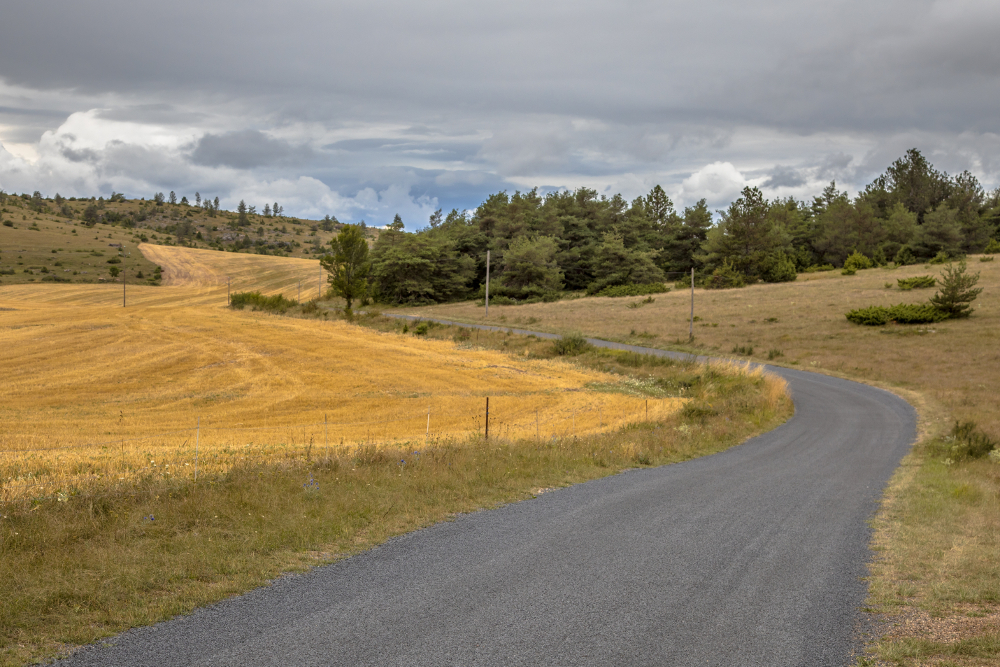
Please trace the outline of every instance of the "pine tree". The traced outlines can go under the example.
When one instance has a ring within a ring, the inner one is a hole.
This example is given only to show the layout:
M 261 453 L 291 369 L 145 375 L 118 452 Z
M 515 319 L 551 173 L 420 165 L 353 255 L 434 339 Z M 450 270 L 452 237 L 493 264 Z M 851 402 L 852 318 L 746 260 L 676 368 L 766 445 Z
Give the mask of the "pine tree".
M 949 264 L 944 270 L 939 281 L 942 287 L 930 300 L 931 305 L 939 310 L 948 314 L 949 318 L 965 318 L 970 316 L 973 310 L 969 304 L 982 292 L 982 288 L 975 288 L 980 276 L 979 272 L 971 276 L 966 274 L 966 263 L 963 259 L 957 266 Z
M 177 197 L 175 192 L 171 191 L 169 194 L 169 203 L 172 204 L 176 204 L 177 202 Z

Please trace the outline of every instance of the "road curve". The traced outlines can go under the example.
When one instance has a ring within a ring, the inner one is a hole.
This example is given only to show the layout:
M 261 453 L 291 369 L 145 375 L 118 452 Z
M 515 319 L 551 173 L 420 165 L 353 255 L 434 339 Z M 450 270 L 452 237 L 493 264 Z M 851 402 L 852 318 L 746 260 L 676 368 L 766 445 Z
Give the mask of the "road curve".
M 81 651 L 57 664 L 78 666 L 267 665 L 498 665 L 847 665 L 857 643 L 871 535 L 867 523 L 889 478 L 915 437 L 916 413 L 906 402 L 888 392 L 839 378 L 769 366 L 788 381 L 796 408 L 795 417 L 776 429 L 719 454 L 659 468 L 639 469 L 555 491 L 495 510 L 478 512 L 397 538 L 358 556 L 299 575 L 280 578 L 272 585 L 155 626 L 137 629 Z M 672 356 L 676 353 L 591 340 L 599 345 Z

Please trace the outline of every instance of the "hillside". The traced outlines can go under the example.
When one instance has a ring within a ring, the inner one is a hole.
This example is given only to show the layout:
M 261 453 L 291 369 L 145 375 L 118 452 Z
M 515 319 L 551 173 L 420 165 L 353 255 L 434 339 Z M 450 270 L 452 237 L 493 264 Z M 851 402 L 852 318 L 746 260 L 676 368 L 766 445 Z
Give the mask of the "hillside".
M 139 243 L 190 248 L 222 250 L 233 253 L 303 258 L 318 257 L 325 252 L 339 225 L 332 222 L 247 214 L 246 224 L 239 224 L 239 213 L 181 204 L 160 204 L 145 200 L 62 199 L 8 195 L 0 196 L 0 284 L 18 284 L 36 282 L 61 282 L 84 283 L 122 281 L 111 276 L 110 269 L 115 266 L 122 271 L 128 283 L 158 284 L 155 264 L 134 251 Z M 121 264 L 107 263 L 119 254 L 123 246 L 125 255 Z M 377 238 L 378 230 L 368 228 L 369 238 Z

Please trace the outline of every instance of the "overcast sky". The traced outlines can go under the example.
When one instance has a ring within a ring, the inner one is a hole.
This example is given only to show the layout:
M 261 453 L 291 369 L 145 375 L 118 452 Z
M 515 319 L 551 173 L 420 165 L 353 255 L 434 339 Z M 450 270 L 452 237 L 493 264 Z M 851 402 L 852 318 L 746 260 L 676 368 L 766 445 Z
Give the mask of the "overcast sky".
M 173 190 L 179 195 L 220 197 L 225 207 L 279 201 L 287 214 L 384 224 L 399 212 L 409 229 L 422 228 L 435 208 L 474 208 L 493 191 L 587 187 L 632 198 L 661 183 L 679 207 L 705 197 L 714 208 L 726 206 L 745 184 L 760 185 L 767 195 L 810 198 L 832 179 L 853 193 L 911 147 L 918 147 L 938 168 L 953 173 L 969 169 L 990 189 L 1000 183 L 1000 4 L 994 0 L 831 0 L 827 2 L 718 0 L 684 2 L 507 0 L 394 2 L 293 0 L 255 1 L 34 0 L 5 3 L 0 31 L 0 189 L 80 196 L 120 191 L 133 198 Z

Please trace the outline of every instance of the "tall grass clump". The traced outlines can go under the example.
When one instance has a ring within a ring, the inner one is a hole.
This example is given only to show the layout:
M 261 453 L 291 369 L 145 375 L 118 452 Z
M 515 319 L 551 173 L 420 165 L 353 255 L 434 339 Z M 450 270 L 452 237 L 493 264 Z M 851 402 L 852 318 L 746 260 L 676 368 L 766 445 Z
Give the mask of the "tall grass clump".
M 575 356 L 583 353 L 591 348 L 591 344 L 578 332 L 573 334 L 565 335 L 555 341 L 552 348 L 554 353 L 559 356 Z
M 242 310 L 248 307 L 255 311 L 262 311 L 282 313 L 299 304 L 297 301 L 288 299 L 280 294 L 272 296 L 266 296 L 257 291 L 250 292 L 238 292 L 231 295 L 230 302 L 230 308 Z

